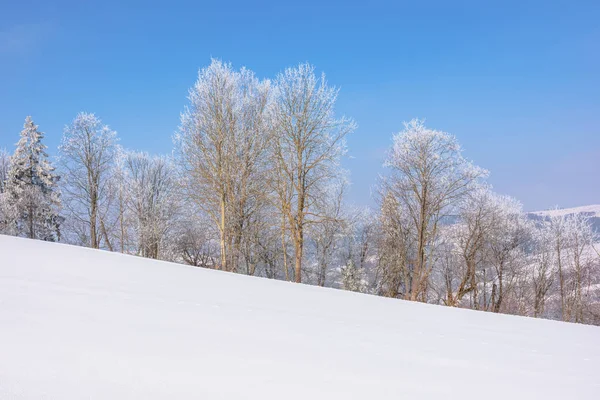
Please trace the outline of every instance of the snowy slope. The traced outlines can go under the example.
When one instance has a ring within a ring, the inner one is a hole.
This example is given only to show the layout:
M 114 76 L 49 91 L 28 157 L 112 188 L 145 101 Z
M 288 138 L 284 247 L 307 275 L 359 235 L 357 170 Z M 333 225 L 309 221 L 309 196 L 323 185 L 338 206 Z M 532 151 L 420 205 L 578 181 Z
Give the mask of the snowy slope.
M 554 209 L 541 211 L 537 211 L 528 213 L 529 217 L 535 220 L 546 220 L 552 217 L 564 216 L 578 214 L 582 214 L 588 217 L 593 229 L 600 235 L 600 205 L 588 205 L 579 207 L 560 209 Z
M 0 399 L 377 399 L 386 398 L 453 399 L 479 397 L 490 399 L 599 399 L 600 391 L 600 328 L 439 307 L 212 271 L 81 248 L 0 236 Z
M 540 211 L 536 211 L 529 213 L 535 215 L 552 217 L 553 216 L 558 216 L 583 213 L 591 217 L 600 217 L 600 205 L 588 205 L 579 207 L 560 209 L 553 209 Z

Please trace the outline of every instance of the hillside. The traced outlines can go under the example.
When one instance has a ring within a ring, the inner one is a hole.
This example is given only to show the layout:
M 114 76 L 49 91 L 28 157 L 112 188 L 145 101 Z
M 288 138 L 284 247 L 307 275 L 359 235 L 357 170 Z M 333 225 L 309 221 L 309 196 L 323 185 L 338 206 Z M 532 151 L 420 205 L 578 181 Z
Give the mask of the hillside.
M 571 215 L 578 214 L 582 214 L 589 218 L 594 230 L 600 234 L 600 205 L 587 205 L 578 207 L 559 209 L 554 209 L 539 211 L 535 211 L 526 214 L 532 219 L 537 220 L 549 219 L 547 218 L 553 217 Z
M 17 399 L 330 399 L 379 399 L 383 398 L 458 399 L 480 396 L 490 399 L 597 399 L 600 395 L 600 328 L 596 327 L 446 308 L 226 273 L 52 243 L 0 236 L 0 398 Z
M 587 205 L 578 207 L 568 208 L 560 209 L 562 208 L 539 211 L 536 211 L 529 213 L 541 216 L 557 216 L 574 214 L 583 213 L 590 217 L 600 217 L 600 205 Z

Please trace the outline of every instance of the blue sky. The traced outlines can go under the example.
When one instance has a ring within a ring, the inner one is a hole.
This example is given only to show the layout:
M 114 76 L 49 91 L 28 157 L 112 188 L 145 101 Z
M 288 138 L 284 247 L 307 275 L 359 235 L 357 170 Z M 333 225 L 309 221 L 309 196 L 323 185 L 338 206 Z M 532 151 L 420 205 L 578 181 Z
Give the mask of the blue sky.
M 355 119 L 360 128 L 348 138 L 348 157 L 343 163 L 351 172 L 350 200 L 359 204 L 371 204 L 370 189 L 381 170 L 382 159 L 394 133 L 401 129 L 403 121 L 416 117 L 425 118 L 429 126 L 456 134 L 468 158 L 491 171 L 490 181 L 498 192 L 518 197 L 527 210 L 600 203 L 600 1 L 405 2 L 218 2 L 134 2 L 107 0 L 100 2 L 0 1 L 0 146 L 12 150 L 27 114 L 45 131 L 50 153 L 55 154 L 64 127 L 80 111 L 94 112 L 118 132 L 124 147 L 156 153 L 169 153 L 188 89 L 196 79 L 197 71 L 214 57 L 253 69 L 260 77 L 273 77 L 284 68 L 308 61 L 326 73 L 330 83 L 341 88 L 337 111 Z

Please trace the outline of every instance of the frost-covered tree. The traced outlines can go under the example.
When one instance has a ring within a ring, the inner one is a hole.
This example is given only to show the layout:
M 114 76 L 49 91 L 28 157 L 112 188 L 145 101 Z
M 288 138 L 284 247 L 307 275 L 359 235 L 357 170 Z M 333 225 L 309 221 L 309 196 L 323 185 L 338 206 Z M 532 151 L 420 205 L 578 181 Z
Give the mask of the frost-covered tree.
M 111 227 L 110 231 L 113 250 L 117 250 L 123 253 L 137 253 L 138 249 L 135 231 L 134 227 L 136 226 L 134 214 L 130 212 L 128 191 L 130 187 L 126 165 L 127 158 L 129 153 L 117 145 L 115 161 L 110 176 L 109 190 L 112 194 L 111 209 L 109 219 L 111 222 Z
M 497 194 L 488 185 L 475 185 L 455 205 L 455 214 L 440 225 L 438 238 L 434 244 L 435 249 L 428 297 L 431 301 L 452 306 L 470 307 L 475 309 L 498 312 L 506 312 L 510 308 L 503 305 L 514 300 L 511 296 L 525 262 L 530 226 L 522 212 L 520 203 L 510 197 Z
M 588 305 L 586 301 L 587 293 L 591 284 L 590 279 L 592 268 L 597 267 L 597 260 L 592 247 L 596 238 L 588 217 L 582 214 L 573 214 L 565 217 L 563 234 L 566 241 L 566 251 L 565 264 L 562 270 L 563 297 L 562 316 L 564 321 L 579 322 L 584 322 L 584 315 Z
M 407 298 L 411 287 L 411 278 L 414 267 L 416 248 L 416 239 L 413 234 L 412 223 L 408 212 L 394 194 L 386 187 L 382 185 L 379 201 L 378 235 L 376 236 L 377 256 L 377 293 L 387 297 L 394 297 Z
M 282 272 L 283 268 L 280 267 L 285 264 L 286 255 L 282 250 L 281 233 L 280 226 L 282 216 L 278 214 L 277 209 L 271 206 L 267 206 L 261 210 L 258 216 L 259 223 L 254 224 L 254 239 L 255 253 L 258 259 L 258 274 L 271 279 L 282 278 L 289 280 L 289 275 L 285 277 L 285 271 Z
M 531 279 L 533 306 L 533 317 L 539 317 L 544 315 L 549 292 L 554 282 L 555 275 L 556 255 L 554 251 L 552 232 L 548 224 L 543 224 L 533 231 L 532 244 L 532 254 L 530 258 L 531 272 Z
M 319 214 L 319 202 L 323 200 L 324 190 L 331 182 L 339 177 L 339 160 L 345 149 L 344 137 L 355 129 L 354 122 L 344 117 L 338 118 L 335 114 L 335 105 L 339 89 L 329 86 L 323 74 L 319 79 L 315 74 L 314 67 L 308 64 L 302 64 L 297 67 L 287 69 L 277 77 L 275 84 L 276 88 L 275 113 L 274 123 L 277 131 L 272 146 L 274 165 L 278 172 L 277 177 L 280 181 L 274 186 L 280 191 L 278 204 L 281 213 L 287 220 L 286 227 L 289 231 L 294 246 L 295 258 L 294 278 L 296 282 L 302 282 L 302 267 L 306 230 L 308 225 L 322 222 L 327 218 Z
M 179 204 L 174 169 L 170 160 L 164 157 L 153 157 L 145 153 L 131 152 L 125 156 L 125 172 L 126 202 L 133 218 L 137 235 L 138 251 L 141 256 L 157 259 L 163 256 L 169 235 L 174 230 Z
M 219 245 L 217 228 L 209 217 L 199 214 L 193 203 L 185 203 L 181 206 L 186 207 L 181 211 L 182 217 L 174 230 L 173 248 L 174 260 L 197 267 L 214 268 L 219 264 Z
M 340 260 L 352 260 L 355 266 L 363 271 L 368 283 L 376 272 L 377 248 L 377 236 L 378 230 L 376 214 L 370 208 L 354 208 L 350 207 L 344 211 L 345 216 L 344 227 L 342 234 L 340 256 Z
M 507 297 L 511 295 L 522 274 L 527 254 L 531 249 L 527 248 L 532 241 L 533 226 L 527 219 L 523 212 L 521 203 L 509 196 L 495 195 L 496 201 L 495 211 L 498 215 L 486 241 L 488 250 L 488 261 L 492 270 L 492 290 L 490 296 L 490 310 L 494 312 L 505 312 L 504 302 Z
M 364 292 L 367 286 L 363 269 L 357 266 L 351 258 L 347 265 L 342 266 L 340 271 L 342 284 L 342 288 L 346 290 L 358 292 Z
M 466 194 L 458 206 L 460 220 L 445 230 L 453 243 L 461 261 L 457 264 L 453 274 L 446 275 L 446 283 L 447 289 L 446 304 L 450 306 L 458 306 L 465 295 L 472 293 L 475 300 L 472 305 L 479 309 L 479 303 L 477 299 L 477 291 L 479 286 L 478 271 L 485 262 L 487 255 L 487 240 L 491 235 L 491 231 L 494 225 L 499 222 L 498 202 L 494 193 L 486 187 L 479 187 Z
M 461 149 L 455 137 L 445 132 L 428 129 L 421 120 L 416 119 L 404 124 L 406 129 L 394 136 L 393 146 L 384 164 L 391 169 L 391 174 L 384 182 L 388 195 L 393 195 L 410 222 L 410 231 L 416 244 L 416 256 L 412 263 L 409 279 L 410 285 L 404 294 L 406 299 L 424 301 L 428 282 L 433 266 L 432 244 L 436 241 L 440 221 L 449 214 L 455 204 L 471 187 L 478 179 L 486 175 L 486 171 L 474 165 L 463 157 Z
M 247 237 L 243 236 L 252 220 L 252 216 L 263 203 L 265 192 L 265 156 L 272 126 L 267 123 L 271 96 L 270 81 L 260 81 L 246 68 L 236 72 L 231 65 L 213 59 L 211 65 L 199 71 L 198 80 L 189 92 L 189 103 L 181 117 L 181 127 L 175 138 L 182 175 L 183 187 L 189 201 L 193 202 L 202 212 L 210 217 L 218 230 L 220 238 L 220 269 L 234 271 L 238 269 L 241 250 Z
M 345 214 L 343 199 L 346 184 L 344 180 L 329 187 L 323 195 L 324 199 L 320 202 L 320 206 L 318 210 L 321 220 L 317 223 L 310 224 L 306 232 L 307 236 L 308 251 L 312 265 L 311 271 L 311 275 L 314 275 L 314 283 L 320 286 L 325 286 L 331 273 L 335 271 L 333 267 L 335 262 L 339 260 L 341 255 L 340 250 L 345 234 L 344 230 L 347 229 L 348 218 Z
M 31 238 L 52 241 L 60 240 L 60 231 L 61 217 L 59 216 L 61 203 L 59 190 L 57 186 L 59 178 L 55 173 L 45 151 L 46 147 L 42 142 L 44 135 L 34 123 L 31 117 L 27 117 L 14 154 L 11 158 L 3 195 L 8 206 L 12 208 L 12 220 L 17 234 Z
M 567 221 L 564 215 L 556 215 L 551 217 L 548 223 L 548 228 L 552 233 L 552 239 L 555 256 L 555 260 L 557 269 L 560 301 L 560 311 L 561 319 L 565 321 L 566 315 L 565 309 L 566 309 L 565 301 L 566 297 L 565 290 L 565 277 L 566 249 L 569 245 L 568 240 L 567 225 Z
M 15 234 L 14 229 L 14 223 L 11 222 L 15 220 L 14 213 L 14 207 L 9 202 L 7 195 L 5 195 L 5 189 L 8 177 L 8 174 L 10 166 L 10 156 L 5 149 L 0 149 L 0 234 Z
M 594 243 L 598 241 L 597 233 L 593 229 L 589 218 L 582 214 L 564 214 L 556 211 L 553 215 L 539 225 L 537 236 L 543 238 L 543 249 L 534 252 L 534 261 L 543 256 L 549 265 L 546 269 L 551 274 L 546 280 L 552 283 L 550 290 L 543 293 L 544 297 L 539 300 L 535 297 L 537 287 L 544 283 L 544 277 L 533 276 L 535 308 L 534 315 L 539 315 L 571 322 L 592 322 L 597 323 L 600 319 L 599 308 L 600 294 L 597 288 L 600 283 L 600 256 L 596 253 Z
M 4 149 L 0 149 L 0 193 L 3 193 L 5 188 L 6 183 L 10 166 L 10 156 L 8 152 Z
M 525 258 L 523 251 L 527 238 L 528 225 L 524 219 L 520 204 L 510 197 L 496 194 L 489 187 L 481 185 L 468 192 L 458 204 L 458 220 L 450 226 L 444 227 L 442 237 L 447 242 L 444 250 L 455 254 L 443 254 L 444 264 L 443 275 L 446 288 L 445 305 L 458 306 L 467 294 L 473 308 L 498 312 L 511 286 L 521 259 Z
M 116 132 L 112 130 L 93 114 L 89 113 L 79 113 L 71 124 L 65 128 L 61 146 L 59 147 L 60 155 L 60 165 L 63 177 L 63 186 L 64 202 L 68 220 L 73 234 L 78 237 L 77 241 L 87 246 L 94 248 L 101 248 L 102 236 L 108 243 L 108 237 L 105 218 L 108 212 L 111 198 L 110 184 L 113 168 L 117 153 L 116 140 Z

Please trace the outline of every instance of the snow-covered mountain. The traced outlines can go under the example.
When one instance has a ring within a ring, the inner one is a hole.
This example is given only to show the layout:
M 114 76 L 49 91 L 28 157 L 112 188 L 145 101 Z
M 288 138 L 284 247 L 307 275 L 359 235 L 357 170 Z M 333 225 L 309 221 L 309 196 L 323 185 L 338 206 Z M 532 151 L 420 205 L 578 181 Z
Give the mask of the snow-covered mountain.
M 590 218 L 590 221 L 595 230 L 600 233 L 600 205 L 586 205 L 588 206 L 573 207 L 575 208 L 554 209 L 539 211 L 529 212 L 528 215 L 530 218 L 538 220 L 546 219 L 552 217 L 559 216 L 563 216 L 577 214 L 582 214 Z
M 0 398 L 13 399 L 336 399 L 375 399 L 384 398 L 455 399 L 478 396 L 488 399 L 597 399 L 600 395 L 600 328 L 595 327 L 442 307 L 214 271 L 72 246 L 0 236 Z
M 556 216 L 583 213 L 591 217 L 600 217 L 600 205 L 586 205 L 588 206 L 583 206 L 571 208 L 557 208 L 548 210 L 531 212 L 531 214 L 542 216 Z

